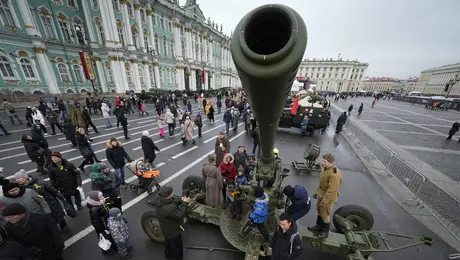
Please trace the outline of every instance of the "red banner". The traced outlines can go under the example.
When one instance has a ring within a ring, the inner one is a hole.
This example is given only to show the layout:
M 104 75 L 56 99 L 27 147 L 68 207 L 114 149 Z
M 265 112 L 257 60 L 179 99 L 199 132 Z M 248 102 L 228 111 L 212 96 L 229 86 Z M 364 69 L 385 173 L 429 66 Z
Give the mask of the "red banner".
M 96 75 L 92 61 L 92 59 L 90 53 L 88 52 L 79 51 L 79 55 L 83 66 L 86 79 L 90 80 L 94 80 L 96 79 Z
M 202 84 L 206 84 L 206 73 L 203 69 L 202 74 Z
M 291 109 L 291 114 L 294 115 L 295 115 L 297 110 L 299 106 L 299 98 L 300 97 L 296 96 L 295 101 Z

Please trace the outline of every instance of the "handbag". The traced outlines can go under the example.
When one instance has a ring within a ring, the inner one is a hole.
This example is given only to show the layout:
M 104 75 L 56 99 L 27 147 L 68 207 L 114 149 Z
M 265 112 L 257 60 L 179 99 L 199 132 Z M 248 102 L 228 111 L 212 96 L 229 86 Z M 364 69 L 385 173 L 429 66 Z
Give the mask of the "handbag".
M 99 235 L 99 240 L 98 245 L 102 250 L 107 251 L 109 250 L 112 244 L 109 240 L 104 237 L 102 233 L 100 234 Z

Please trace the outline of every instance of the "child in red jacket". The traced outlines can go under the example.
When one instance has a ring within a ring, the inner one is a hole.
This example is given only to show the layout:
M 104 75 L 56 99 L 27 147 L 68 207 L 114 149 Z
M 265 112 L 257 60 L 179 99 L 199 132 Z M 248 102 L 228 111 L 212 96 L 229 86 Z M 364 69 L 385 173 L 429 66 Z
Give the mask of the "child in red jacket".
M 224 203 L 226 200 L 226 192 L 227 182 L 228 184 L 230 180 L 235 180 L 236 174 L 236 168 L 234 164 L 234 158 L 232 154 L 230 153 L 226 153 L 222 162 L 220 163 L 219 168 L 221 172 L 223 179 L 223 187 L 222 192 L 224 200 Z

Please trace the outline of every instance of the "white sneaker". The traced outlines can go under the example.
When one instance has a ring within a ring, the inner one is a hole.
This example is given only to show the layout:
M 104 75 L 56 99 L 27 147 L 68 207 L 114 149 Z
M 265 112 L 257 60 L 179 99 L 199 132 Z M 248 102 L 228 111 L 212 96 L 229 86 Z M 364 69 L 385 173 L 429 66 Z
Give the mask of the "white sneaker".
M 47 136 L 48 134 L 49 133 L 45 133 L 44 136 Z

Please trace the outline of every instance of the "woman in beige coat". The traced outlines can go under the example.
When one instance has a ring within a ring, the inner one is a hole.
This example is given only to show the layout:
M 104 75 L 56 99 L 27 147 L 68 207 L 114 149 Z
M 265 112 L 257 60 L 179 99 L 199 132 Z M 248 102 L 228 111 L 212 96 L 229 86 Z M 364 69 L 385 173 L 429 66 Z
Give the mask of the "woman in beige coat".
M 222 197 L 223 181 L 221 173 L 219 169 L 215 164 L 215 156 L 216 155 L 212 154 L 208 156 L 208 163 L 204 164 L 202 170 L 203 177 L 205 181 L 206 185 L 206 199 L 207 205 L 214 207 L 218 207 L 222 202 Z
M 195 144 L 195 142 L 193 134 L 194 130 L 194 126 L 195 126 L 193 122 L 190 118 L 188 115 L 183 123 L 184 127 L 184 136 L 187 141 L 187 142 L 191 140 L 192 140 L 192 144 Z

